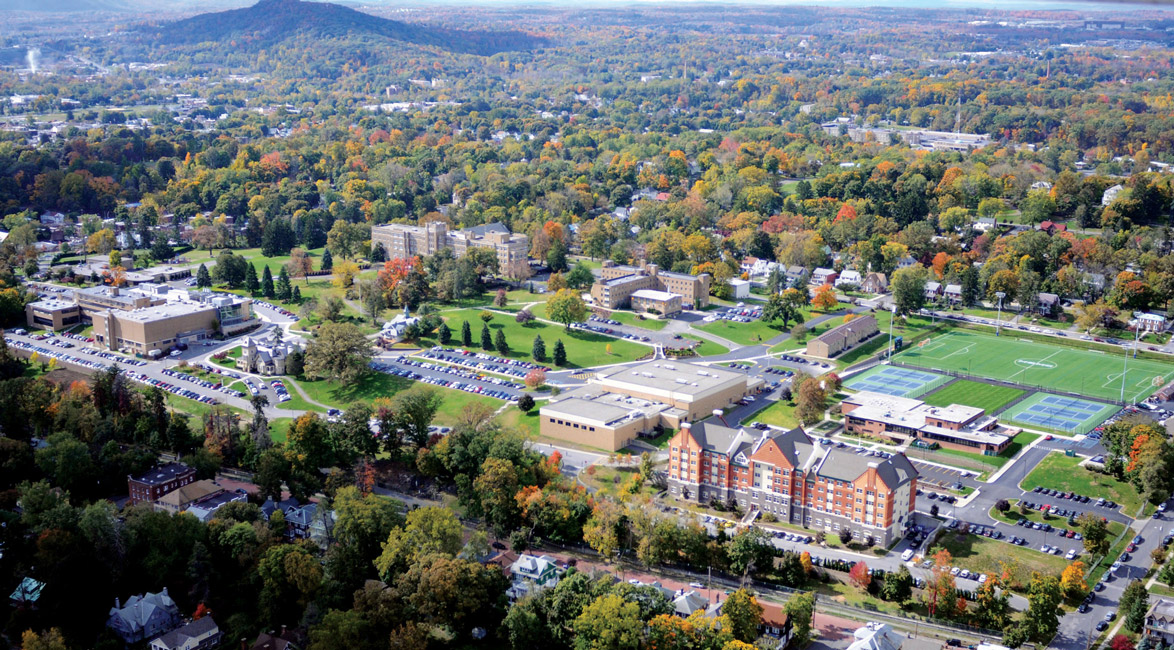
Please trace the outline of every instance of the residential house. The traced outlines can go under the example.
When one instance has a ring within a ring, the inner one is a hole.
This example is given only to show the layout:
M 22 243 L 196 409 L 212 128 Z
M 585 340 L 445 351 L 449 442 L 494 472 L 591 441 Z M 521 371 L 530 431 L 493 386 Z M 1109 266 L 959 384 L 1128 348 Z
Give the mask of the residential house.
M 167 587 L 158 593 L 148 593 L 142 596 L 132 596 L 124 606 L 116 597 L 114 607 L 109 610 L 109 617 L 106 625 L 127 644 L 132 644 L 152 638 L 169 631 L 178 626 L 181 620 L 177 606 L 167 593 Z
M 780 605 L 765 601 L 759 601 L 763 609 L 760 627 L 760 634 L 774 641 L 773 646 L 776 650 L 781 650 L 787 647 L 793 635 L 793 625 L 789 617 Z
M 248 496 L 246 491 L 240 488 L 230 491 L 222 491 L 199 500 L 190 505 L 187 509 L 188 513 L 205 523 L 211 521 L 221 507 L 233 502 L 247 503 Z
M 523 554 L 514 561 L 509 570 L 513 581 L 511 586 L 506 591 L 512 603 L 528 594 L 547 588 L 552 588 L 558 584 L 562 572 L 554 559 L 548 556 L 536 556 L 529 554 Z
M 246 337 L 242 347 L 242 353 L 236 362 L 237 367 L 246 372 L 264 375 L 286 375 L 286 361 L 289 355 L 300 349 L 293 341 L 283 341 L 281 328 L 275 328 L 273 335 L 266 340 L 259 340 L 252 337 Z
M 879 623 L 869 623 L 864 627 L 857 629 L 854 633 L 855 642 L 848 646 L 848 650 L 900 650 L 905 638 L 888 625 Z
M 706 612 L 710 605 L 708 600 L 694 590 L 679 592 L 671 601 L 675 615 L 681 618 L 687 618 L 697 611 Z
M 293 509 L 286 514 L 287 530 L 287 536 L 293 539 L 309 539 L 324 547 L 328 545 L 332 534 L 335 517 L 334 512 L 320 508 L 317 503 L 309 503 Z
M 834 284 L 840 275 L 832 269 L 820 267 L 815 269 L 810 278 L 809 284 L 820 286 L 827 284 Z
M 1159 314 L 1140 312 L 1133 312 L 1134 319 L 1131 324 L 1134 329 L 1140 329 L 1142 333 L 1151 332 L 1165 332 L 1167 325 L 1167 320 L 1165 316 Z
M 297 650 L 296 637 L 290 632 L 283 627 L 280 633 L 273 632 L 267 633 L 264 632 L 259 635 L 251 647 L 251 650 Z
M 962 292 L 962 288 L 960 284 L 947 284 L 944 289 L 944 294 L 947 300 L 952 304 L 957 304 L 961 303 L 963 299 Z
M 211 616 L 205 616 L 175 629 L 152 640 L 149 645 L 150 650 L 204 650 L 215 647 L 221 642 L 221 631 Z
M 795 286 L 800 283 L 807 274 L 807 269 L 801 266 L 793 265 L 786 267 L 785 274 L 787 286 Z
M 34 607 L 39 599 L 45 583 L 30 577 L 24 577 L 10 596 L 10 599 L 14 606 L 18 606 Z
M 928 301 L 935 302 L 941 298 L 943 294 L 943 287 L 939 282 L 931 281 L 925 283 L 924 293 L 925 299 Z
M 288 518 L 288 514 L 299 507 L 300 503 L 297 499 L 292 497 L 276 503 L 270 496 L 261 506 L 262 514 L 268 522 L 274 513 L 279 510 Z
M 860 290 L 866 293 L 873 294 L 880 294 L 885 293 L 888 289 L 889 283 L 886 274 L 878 272 L 870 272 L 864 278 L 860 286 Z
M 1157 641 L 1164 645 L 1174 644 L 1174 601 L 1167 598 L 1157 597 L 1151 604 L 1145 618 L 1143 634 L 1152 641 Z
M 913 266 L 917 264 L 917 260 L 911 256 L 906 255 L 897 261 L 897 269 L 908 268 Z
M 1101 203 L 1103 207 L 1106 207 L 1115 201 L 1118 196 L 1124 189 L 1123 185 L 1117 184 L 1105 190 L 1103 194 Z
M 1053 315 L 1058 313 L 1061 308 L 1061 301 L 1059 295 L 1052 293 L 1041 292 L 1037 294 L 1037 303 L 1036 308 L 1037 312 L 1043 315 Z
M 1052 235 L 1058 232 L 1067 232 L 1067 225 L 1063 223 L 1057 223 L 1046 219 L 1039 224 L 1039 229 Z
M 985 233 L 995 229 L 997 225 L 996 219 L 993 217 L 980 217 L 974 224 L 973 228 L 978 231 Z
M 835 285 L 837 288 L 845 286 L 858 288 L 862 285 L 863 279 L 859 271 L 853 270 L 844 270 L 835 281 Z

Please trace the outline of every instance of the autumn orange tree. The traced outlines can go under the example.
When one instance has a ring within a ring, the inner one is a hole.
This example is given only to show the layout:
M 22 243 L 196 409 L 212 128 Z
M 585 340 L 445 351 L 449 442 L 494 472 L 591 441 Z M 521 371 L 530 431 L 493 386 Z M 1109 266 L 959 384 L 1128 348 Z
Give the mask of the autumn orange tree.
M 1064 570 L 1061 575 L 1061 587 L 1066 597 L 1072 599 L 1082 596 L 1088 589 L 1087 584 L 1084 577 L 1086 568 L 1082 561 L 1076 560 L 1069 564 Z
M 813 308 L 823 311 L 829 311 L 838 306 L 839 302 L 834 290 L 830 284 L 824 284 L 817 289 L 811 303 Z
M 864 561 L 859 561 L 850 569 L 849 576 L 852 584 L 863 591 L 867 591 L 872 579 L 867 565 Z

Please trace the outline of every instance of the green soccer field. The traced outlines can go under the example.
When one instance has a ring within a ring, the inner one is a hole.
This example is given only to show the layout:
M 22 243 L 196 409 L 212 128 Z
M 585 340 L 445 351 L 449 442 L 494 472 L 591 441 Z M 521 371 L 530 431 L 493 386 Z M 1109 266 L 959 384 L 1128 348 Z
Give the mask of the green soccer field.
M 912 347 L 896 356 L 896 361 L 931 370 L 947 370 L 1029 386 L 1069 392 L 1103 399 L 1116 400 L 1121 398 L 1124 354 L 1112 354 L 1073 348 L 1020 339 L 1009 332 L 1000 337 L 970 331 L 953 331 L 933 338 L 922 347 Z M 1124 400 L 1139 401 L 1150 395 L 1174 375 L 1174 365 L 1157 361 L 1130 358 L 1124 382 Z M 1161 378 L 1160 383 L 1154 384 L 1155 377 Z

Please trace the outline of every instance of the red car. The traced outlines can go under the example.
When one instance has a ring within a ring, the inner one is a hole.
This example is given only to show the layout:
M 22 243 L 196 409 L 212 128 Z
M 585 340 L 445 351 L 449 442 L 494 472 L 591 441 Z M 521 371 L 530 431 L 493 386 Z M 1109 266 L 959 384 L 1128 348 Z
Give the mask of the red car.
M 1050 441 L 1054 440 L 1054 437 L 1052 435 L 1048 435 L 1046 436 L 1045 437 L 1045 441 Z

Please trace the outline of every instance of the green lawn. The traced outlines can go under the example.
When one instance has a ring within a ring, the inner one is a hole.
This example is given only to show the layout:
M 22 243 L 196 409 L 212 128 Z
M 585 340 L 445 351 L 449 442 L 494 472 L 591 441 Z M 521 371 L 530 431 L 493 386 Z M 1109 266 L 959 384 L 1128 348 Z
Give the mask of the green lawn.
M 772 403 L 766 408 L 750 416 L 743 420 L 742 424 L 746 424 L 755 421 L 788 429 L 794 428 L 800 424 L 794 414 L 795 406 L 785 401 L 780 400 Z
M 961 404 L 985 409 L 988 414 L 993 413 L 1009 402 L 1023 395 L 1026 391 L 1009 387 L 966 380 L 958 380 L 939 389 L 921 398 L 927 403 L 934 406 L 948 406 L 952 404 Z
M 611 467 L 596 465 L 592 465 L 593 469 L 580 474 L 580 479 L 591 489 L 597 490 L 599 494 L 618 497 L 625 493 L 623 488 L 633 477 L 638 475 L 639 471 L 638 466 L 626 467 Z M 646 483 L 640 489 L 638 493 L 651 497 L 657 492 L 656 488 Z
M 699 357 L 714 356 L 728 353 L 729 349 L 719 344 L 696 336 L 684 335 L 683 338 L 700 341 L 700 345 L 693 349 Z
M 498 416 L 498 420 L 503 426 L 515 428 L 529 438 L 533 439 L 538 437 L 539 425 L 539 406 L 537 406 L 528 413 L 524 413 L 515 406 L 511 406 L 504 412 Z
M 356 402 L 372 403 L 377 397 L 391 397 L 417 382 L 381 372 L 370 372 L 357 382 L 343 384 L 321 380 L 294 380 L 287 377 L 285 381 L 293 381 L 303 388 L 307 395 L 316 402 L 332 407 L 344 409 L 350 404 Z M 437 424 L 450 426 L 456 423 L 465 406 L 472 403 L 483 403 L 495 410 L 504 404 L 501 400 L 468 392 L 433 386 L 445 400 L 433 421 Z M 282 406 L 288 407 L 299 402 L 304 403 L 295 391 L 291 391 L 292 400 Z M 307 406 L 306 410 L 320 411 L 323 409 Z
M 1004 568 L 1010 570 L 1012 587 L 1021 587 L 1029 582 L 1032 573 L 1037 571 L 1046 575 L 1059 576 L 1068 563 L 1062 556 L 1046 555 L 1033 548 L 1013 545 L 1001 540 L 996 540 L 976 535 L 948 532 L 938 539 L 939 545 L 949 551 L 953 558 L 953 565 L 973 571 L 989 574 L 1000 574 Z
M 541 335 L 546 345 L 547 355 L 551 354 L 556 340 L 562 339 L 567 354 L 568 368 L 578 368 L 631 361 L 651 352 L 651 347 L 582 330 L 567 330 L 561 326 L 535 321 L 525 325 L 518 324 L 512 316 L 497 313 L 488 325 L 494 338 L 497 331 L 503 331 L 510 350 L 509 358 L 530 359 L 534 336 Z M 469 323 L 472 335 L 472 345 L 470 349 L 480 351 L 480 335 L 482 324 L 478 310 L 465 309 L 441 313 L 454 336 L 450 345 L 460 346 L 460 334 L 463 320 Z M 429 339 L 421 344 L 430 346 L 435 339 Z M 606 352 L 609 345 L 612 353 Z
M 668 325 L 669 320 L 650 318 L 640 318 L 636 313 L 625 311 L 613 311 L 610 316 L 611 319 L 618 321 L 626 325 L 649 330 L 659 331 Z
M 773 326 L 761 320 L 756 320 L 749 323 L 742 323 L 725 320 L 720 320 L 712 322 L 692 325 L 694 328 L 704 331 L 735 343 L 747 346 L 760 344 L 788 331 Z
M 951 464 L 950 457 L 969 459 L 990 468 L 1000 468 L 1009 461 L 1027 445 L 1039 438 L 1039 434 L 1023 431 L 1016 435 L 1008 446 L 1002 453 L 992 456 L 979 453 L 960 450 L 942 448 L 935 450 L 925 450 L 919 449 L 915 450 L 916 456 L 929 460 Z
M 263 272 L 264 266 L 269 266 L 271 272 L 276 280 L 281 269 L 291 258 L 287 255 L 283 256 L 267 257 L 261 254 L 261 248 L 252 248 L 231 251 L 236 255 L 242 256 L 254 265 L 257 270 L 259 277 Z M 315 272 L 320 269 L 322 255 L 325 248 L 307 249 L 307 255 L 312 259 Z M 207 260 L 207 251 L 192 251 L 187 257 L 197 264 Z M 212 252 L 212 259 L 219 255 L 221 251 L 214 248 Z M 333 262 L 338 263 L 341 259 L 335 258 Z M 324 282 L 329 283 L 328 276 Z
M 1143 503 L 1141 498 L 1134 487 L 1128 483 L 1118 481 L 1107 475 L 1096 473 L 1078 466 L 1083 459 L 1079 457 L 1069 457 L 1059 453 L 1050 453 L 1023 481 L 1020 486 L 1027 491 L 1037 486 L 1063 491 L 1070 491 L 1093 499 L 1102 498 L 1116 502 L 1121 506 L 1121 513 L 1134 518 Z
M 908 347 L 895 359 L 919 367 L 950 370 L 1030 386 L 1036 386 L 1107 399 L 1119 399 L 1122 383 L 1120 355 L 1110 355 L 1097 351 L 1025 339 L 1010 331 L 999 337 L 980 332 L 955 329 L 947 333 L 934 336 L 924 347 Z M 1174 376 L 1174 363 L 1139 358 L 1130 360 L 1125 383 L 1125 399 L 1135 401 L 1145 398 L 1157 389 L 1153 380 L 1158 376 L 1165 382 Z
M 275 442 L 286 442 L 289 428 L 293 422 L 293 418 L 277 418 L 269 421 L 271 437 Z

